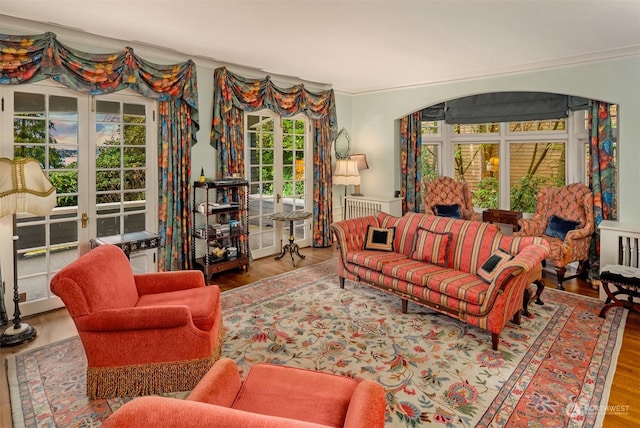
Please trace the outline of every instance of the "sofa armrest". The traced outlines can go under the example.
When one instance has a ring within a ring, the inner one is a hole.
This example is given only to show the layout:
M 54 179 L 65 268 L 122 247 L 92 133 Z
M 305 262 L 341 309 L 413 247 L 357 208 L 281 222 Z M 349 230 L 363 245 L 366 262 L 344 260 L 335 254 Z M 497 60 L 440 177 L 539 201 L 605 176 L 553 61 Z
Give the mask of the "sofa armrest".
M 546 228 L 546 220 L 538 216 L 530 219 L 523 218 L 518 220 L 519 230 L 512 235 L 516 236 L 539 236 L 543 234 Z
M 203 272 L 198 270 L 184 270 L 182 271 L 158 272 L 153 272 L 141 274 L 134 274 L 134 278 L 139 295 L 161 293 L 200 287 L 205 287 L 206 285 Z
M 104 421 L 102 427 L 108 428 L 149 427 L 179 428 L 188 427 L 197 428 L 214 427 L 237 428 L 255 427 L 266 428 L 322 428 L 323 426 L 311 423 L 247 412 L 209 404 L 158 396 L 144 396 L 132 400 L 123 405 Z
M 113 309 L 105 310 L 79 317 L 73 318 L 78 331 L 117 331 L 181 327 L 192 324 L 190 309 L 186 306 L 174 305 L 172 306 L 161 306 L 135 307 L 120 309 Z
M 522 248 L 519 253 L 510 260 L 502 265 L 499 269 L 487 292 L 487 297 L 483 306 L 490 308 L 493 304 L 498 293 L 503 292 L 512 284 L 515 276 L 527 274 L 537 265 L 542 263 L 549 253 L 550 249 L 549 244 L 542 239 L 541 243 L 533 243 Z
M 357 386 L 354 392 L 348 407 L 344 425 L 345 428 L 357 428 L 361 427 L 374 428 L 383 428 L 385 421 L 385 414 L 386 404 L 385 391 L 381 385 L 370 380 L 361 380 Z
M 332 223 L 331 228 L 337 243 L 341 262 L 346 266 L 346 254 L 353 251 L 362 251 L 366 238 L 367 229 L 369 225 L 378 226 L 378 220 L 376 216 L 362 217 L 344 220 Z
M 577 241 L 582 239 L 592 237 L 594 230 L 593 223 L 589 223 L 582 228 L 572 230 L 568 232 L 565 237 L 565 241 Z
M 189 394 L 186 400 L 218 405 L 225 407 L 231 407 L 242 385 L 238 368 L 235 362 L 228 358 L 222 358 L 217 361 Z

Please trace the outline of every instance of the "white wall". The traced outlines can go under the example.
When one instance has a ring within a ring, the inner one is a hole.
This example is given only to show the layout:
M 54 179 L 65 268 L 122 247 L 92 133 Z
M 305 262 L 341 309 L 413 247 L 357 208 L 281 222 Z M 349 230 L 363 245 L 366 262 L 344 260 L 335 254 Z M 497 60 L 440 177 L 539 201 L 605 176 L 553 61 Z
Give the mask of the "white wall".
M 349 104 L 344 102 L 338 112 L 338 123 L 347 122 L 351 125 L 352 150 L 366 153 L 370 169 L 363 174 L 362 193 L 390 196 L 399 188 L 400 176 L 399 168 L 397 119 L 424 107 L 454 98 L 482 93 L 505 91 L 540 91 L 574 95 L 619 104 L 619 221 L 637 222 L 640 217 L 640 200 L 637 189 L 640 189 L 640 175 L 637 170 L 640 159 L 640 57 L 633 57 L 567 67 L 487 78 L 430 85 L 352 96 L 351 112 L 343 111 Z

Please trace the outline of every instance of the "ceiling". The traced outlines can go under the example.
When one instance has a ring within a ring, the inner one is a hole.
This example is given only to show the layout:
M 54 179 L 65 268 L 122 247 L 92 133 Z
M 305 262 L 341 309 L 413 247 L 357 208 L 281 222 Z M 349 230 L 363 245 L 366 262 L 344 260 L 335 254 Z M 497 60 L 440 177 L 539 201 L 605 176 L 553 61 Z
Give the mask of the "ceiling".
M 51 32 L 64 26 L 122 41 L 123 46 L 148 45 L 182 52 L 196 61 L 200 58 L 226 64 L 248 67 L 268 74 L 294 77 L 303 81 L 332 86 L 337 91 L 351 94 L 560 66 L 640 54 L 640 0 L 413 0 L 343 1 L 320 0 L 126 0 L 0 0 L 0 15 L 52 24 Z

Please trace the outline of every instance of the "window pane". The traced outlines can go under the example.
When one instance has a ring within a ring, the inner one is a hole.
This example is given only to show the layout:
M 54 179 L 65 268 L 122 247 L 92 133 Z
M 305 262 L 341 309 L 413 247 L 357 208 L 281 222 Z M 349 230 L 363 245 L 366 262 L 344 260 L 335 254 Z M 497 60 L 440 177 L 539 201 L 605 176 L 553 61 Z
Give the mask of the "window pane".
M 477 134 L 496 134 L 500 132 L 500 123 L 486 123 L 484 124 L 472 124 L 454 125 L 454 134 L 466 135 Z
M 544 143 L 513 143 L 509 144 L 510 154 L 510 210 L 532 213 L 536 211 L 536 196 L 539 188 L 546 186 L 565 186 L 565 144 L 561 142 L 546 142 Z
M 455 144 L 454 149 L 455 180 L 467 182 L 472 191 L 472 198 L 475 207 L 482 208 L 490 208 L 495 209 L 499 207 L 499 145 L 496 143 L 486 143 L 482 144 Z
M 438 121 L 422 121 L 421 124 L 421 129 L 422 135 L 440 135 L 440 122 Z
M 566 119 L 555 119 L 553 120 L 530 121 L 516 122 L 509 122 L 509 128 L 510 132 L 515 133 L 540 132 L 547 132 L 566 131 Z

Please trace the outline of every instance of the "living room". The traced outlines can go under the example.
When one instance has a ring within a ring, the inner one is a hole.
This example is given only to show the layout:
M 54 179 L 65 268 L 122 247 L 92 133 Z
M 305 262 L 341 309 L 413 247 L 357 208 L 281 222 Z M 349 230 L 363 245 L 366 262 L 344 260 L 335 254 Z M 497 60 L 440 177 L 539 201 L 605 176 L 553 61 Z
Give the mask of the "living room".
M 624 142 L 640 140 L 640 124 L 633 120 L 624 119 L 638 117 L 640 113 L 640 59 L 637 39 L 635 43 L 617 46 L 617 50 L 585 58 L 575 55 L 564 63 L 550 61 L 544 65 L 534 64 L 528 67 L 460 74 L 423 84 L 400 85 L 390 88 L 335 90 L 337 125 L 348 130 L 351 141 L 351 152 L 366 153 L 370 169 L 362 174 L 361 188 L 364 195 L 381 195 L 391 197 L 401 186 L 398 125 L 399 119 L 417 110 L 449 100 L 481 93 L 513 91 L 546 92 L 573 95 L 614 103 L 619 106 L 618 138 L 619 146 L 618 170 L 619 174 L 617 200 L 619 221 L 633 224 L 640 214 L 640 204 L 635 196 L 640 180 L 635 172 L 640 147 Z M 255 63 L 228 64 L 222 53 L 215 56 L 221 60 L 194 57 L 198 74 L 198 107 L 200 128 L 197 133 L 197 142 L 191 149 L 192 169 L 192 181 L 196 181 L 202 167 L 207 177 L 215 176 L 217 169 L 217 151 L 210 143 L 214 86 L 214 70 L 222 66 L 247 77 L 263 78 L 270 73 L 273 81 L 286 87 L 299 83 L 298 73 L 290 72 L 285 67 L 263 71 Z M 41 34 L 52 30 L 61 42 L 88 52 L 104 52 L 121 51 L 126 46 L 132 46 L 138 55 L 168 63 L 184 61 L 192 52 L 179 54 L 169 49 L 169 43 L 157 42 L 152 46 L 111 37 L 89 34 L 66 27 L 47 23 L 52 20 L 36 19 L 26 15 L 21 18 L 2 16 L 0 23 L 0 32 L 14 34 Z M 339 213 L 342 203 L 343 186 L 332 186 L 334 211 Z M 319 91 L 331 88 L 333 83 L 330 79 L 324 79 L 324 84 L 304 82 L 309 90 Z M 580 168 L 568 170 L 567 182 L 581 181 Z M 3 267 L 12 265 L 11 256 L 5 250 L 2 254 Z M 10 232 L 2 236 L 3 249 L 11 246 Z M 3 219 L 3 230 L 9 231 L 11 221 Z M 446 172 L 451 175 L 453 169 L 449 166 Z M 11 306 L 11 295 L 6 300 Z M 3 14 L 12 10 L 3 8 Z M 4 147 L 6 154 L 12 149 Z M 580 162 L 574 158 L 573 165 Z

